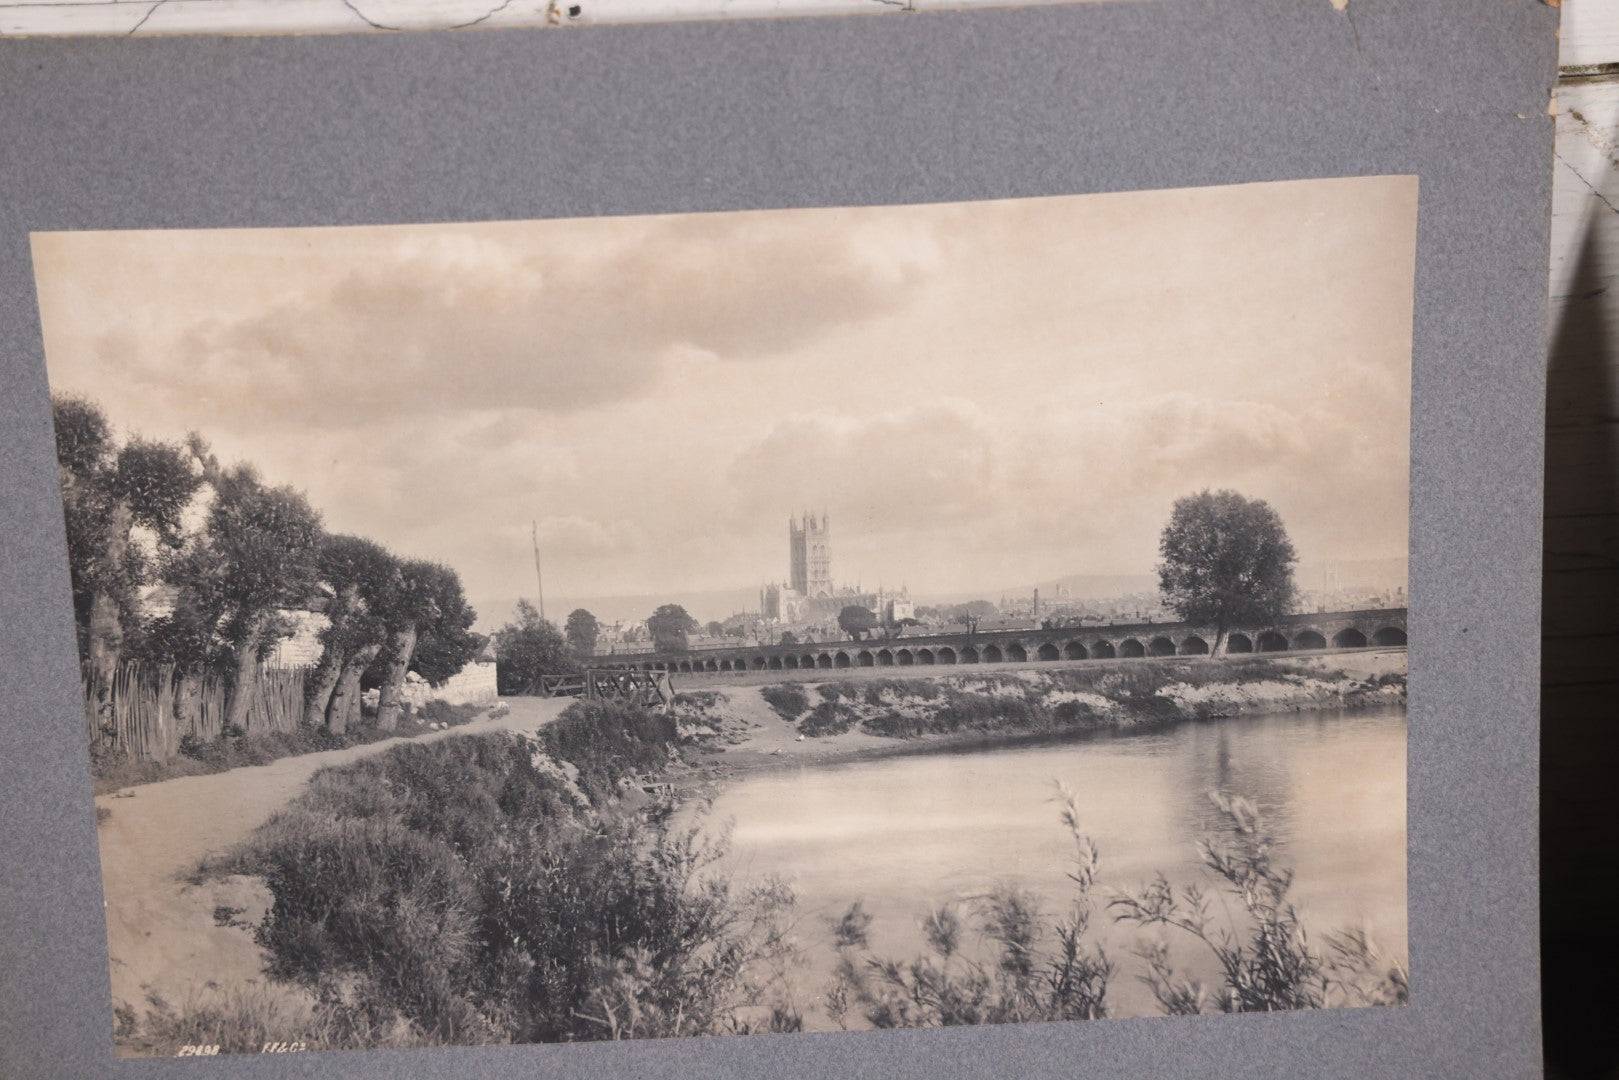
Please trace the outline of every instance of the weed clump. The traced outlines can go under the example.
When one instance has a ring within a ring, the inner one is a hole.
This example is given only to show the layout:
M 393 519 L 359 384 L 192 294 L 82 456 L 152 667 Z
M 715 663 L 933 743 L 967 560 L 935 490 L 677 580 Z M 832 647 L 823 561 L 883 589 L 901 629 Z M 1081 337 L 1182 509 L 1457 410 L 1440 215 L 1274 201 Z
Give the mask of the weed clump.
M 760 694 L 771 707 L 784 721 L 793 722 L 810 708 L 810 701 L 802 686 L 791 683 L 765 686 L 760 688 Z

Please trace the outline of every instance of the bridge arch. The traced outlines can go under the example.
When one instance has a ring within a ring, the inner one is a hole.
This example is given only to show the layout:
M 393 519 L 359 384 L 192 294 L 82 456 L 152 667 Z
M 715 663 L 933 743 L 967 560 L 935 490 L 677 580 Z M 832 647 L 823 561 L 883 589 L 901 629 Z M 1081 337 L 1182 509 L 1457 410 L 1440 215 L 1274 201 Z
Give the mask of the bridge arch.
M 928 648 L 921 648 L 916 651 L 916 660 L 919 665 L 933 665 L 937 662 L 934 652 Z
M 1197 635 L 1190 635 L 1181 642 L 1178 651 L 1180 655 L 1207 655 L 1210 651 L 1210 647 L 1205 639 Z
M 705 670 L 709 672 L 716 672 L 720 669 L 718 663 L 712 659 L 708 659 L 703 665 Z
M 1006 653 L 1007 660 L 1011 662 L 1025 662 L 1028 658 L 1027 651 L 1024 645 L 1020 642 L 1014 642 L 1009 644 Z
M 795 670 L 799 667 L 799 657 L 795 654 L 787 654 L 783 659 L 784 668 Z
M 963 647 L 960 653 L 960 660 L 962 664 L 976 663 L 980 662 L 980 657 L 976 648 L 970 645 Z
M 1324 635 L 1318 631 L 1311 629 L 1307 629 L 1299 632 L 1295 635 L 1292 644 L 1292 648 L 1301 650 L 1308 649 L 1326 649 L 1327 641 Z
M 1061 654 L 1060 650 L 1056 644 L 1051 642 L 1046 642 L 1041 645 L 1037 652 L 1037 658 L 1042 661 L 1054 661 L 1059 659 Z
M 1373 634 L 1372 641 L 1374 645 L 1383 646 L 1402 646 L 1407 644 L 1407 635 L 1404 629 L 1390 626 L 1380 628 Z
M 1228 653 L 1250 653 L 1254 651 L 1254 645 L 1252 639 L 1244 633 L 1232 633 L 1228 636 L 1226 649 Z
M 1148 644 L 1148 654 L 1155 657 L 1173 656 L 1176 652 L 1175 643 L 1167 637 L 1160 636 L 1152 639 Z
M 955 651 L 947 646 L 938 648 L 936 655 L 936 659 L 937 663 L 941 664 L 954 665 L 957 661 L 957 657 Z
M 1117 652 L 1113 644 L 1106 640 L 1099 640 L 1091 647 L 1091 656 L 1100 659 L 1111 659 L 1116 657 Z
M 1138 640 L 1134 638 L 1128 638 L 1120 643 L 1118 652 L 1119 656 L 1126 658 L 1137 658 L 1145 655 L 1145 646 Z
M 998 663 L 1003 661 L 1003 655 L 999 647 L 993 644 L 987 644 L 981 652 L 981 658 L 983 663 Z
M 693 669 L 693 664 L 689 661 L 683 661 L 680 663 L 679 670 L 683 673 L 691 673 Z
M 800 659 L 800 669 L 813 669 L 816 665 L 816 661 L 813 654 L 803 654 Z
M 871 667 L 875 665 L 875 660 L 873 654 L 868 650 L 861 650 L 856 656 L 857 665 L 861 667 Z
M 753 658 L 751 665 L 752 670 L 765 670 L 768 666 L 765 658 L 761 656 Z
M 1255 643 L 1256 652 L 1286 651 L 1289 646 L 1286 638 L 1281 634 L 1273 630 L 1268 630 L 1261 633 Z
M 784 665 L 782 657 L 778 655 L 774 655 L 770 657 L 768 667 L 773 670 L 782 670 Z
M 1078 641 L 1070 641 L 1064 646 L 1063 653 L 1064 658 L 1071 660 L 1081 660 L 1088 659 L 1090 654 L 1084 645 Z
M 818 655 L 816 661 L 817 668 L 824 669 L 830 669 L 834 667 L 832 656 L 828 653 L 823 652 Z
M 833 667 L 841 669 L 851 667 L 851 660 L 846 651 L 840 650 L 835 655 L 833 659 Z
M 1348 627 L 1334 635 L 1332 640 L 1335 648 L 1360 648 L 1367 646 L 1367 636 L 1356 627 Z
M 876 661 L 879 666 L 892 666 L 894 663 L 894 657 L 892 651 L 886 648 L 879 651 L 876 655 Z
M 896 651 L 895 656 L 897 665 L 902 666 L 912 666 L 914 663 L 914 657 L 909 649 L 902 648 Z

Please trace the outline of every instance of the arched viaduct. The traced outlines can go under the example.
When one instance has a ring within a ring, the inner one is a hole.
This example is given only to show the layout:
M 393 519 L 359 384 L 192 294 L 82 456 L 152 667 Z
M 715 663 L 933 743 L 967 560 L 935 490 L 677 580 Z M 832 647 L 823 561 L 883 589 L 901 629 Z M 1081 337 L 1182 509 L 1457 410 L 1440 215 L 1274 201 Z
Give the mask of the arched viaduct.
M 594 666 L 690 673 L 914 666 L 1207 655 L 1215 641 L 1215 627 L 1195 624 L 1138 623 L 1077 628 L 993 631 L 868 640 L 707 648 L 622 658 L 598 658 Z M 1233 654 L 1406 645 L 1406 608 L 1289 615 L 1269 625 L 1237 627 L 1228 634 L 1228 652 Z

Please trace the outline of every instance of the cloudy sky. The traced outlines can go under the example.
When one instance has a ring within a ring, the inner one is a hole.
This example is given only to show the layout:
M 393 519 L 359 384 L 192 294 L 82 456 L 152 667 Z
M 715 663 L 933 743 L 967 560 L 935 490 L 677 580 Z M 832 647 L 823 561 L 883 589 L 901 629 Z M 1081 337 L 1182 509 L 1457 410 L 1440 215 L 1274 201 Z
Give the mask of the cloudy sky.
M 993 591 L 1070 573 L 1149 573 L 1172 500 L 1205 487 L 1230 487 L 1275 505 L 1306 562 L 1404 556 L 1407 545 L 1410 351 L 1417 181 L 1385 177 L 943 205 L 348 229 L 115 232 L 36 235 L 34 248 L 51 386 L 95 397 L 122 431 L 171 440 L 197 429 L 225 459 L 254 461 L 268 479 L 304 489 L 329 526 L 456 566 L 480 607 L 534 592 L 529 522 L 538 520 L 549 596 L 650 595 L 752 586 L 787 575 L 786 519 L 803 507 L 831 514 L 835 579 L 909 586 L 915 595 Z

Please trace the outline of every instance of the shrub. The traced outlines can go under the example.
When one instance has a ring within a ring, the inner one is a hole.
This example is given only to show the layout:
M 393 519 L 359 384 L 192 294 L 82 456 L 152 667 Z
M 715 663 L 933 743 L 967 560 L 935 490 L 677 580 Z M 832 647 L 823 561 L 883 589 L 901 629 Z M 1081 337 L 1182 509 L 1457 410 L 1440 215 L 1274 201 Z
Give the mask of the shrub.
M 675 722 L 671 717 L 632 705 L 602 701 L 585 701 L 571 704 L 551 723 L 542 729 L 541 738 L 550 755 L 571 763 L 579 769 L 581 785 L 598 797 L 607 795 L 624 777 L 652 772 L 666 765 L 670 758 L 670 748 L 679 738 Z
M 760 688 L 760 694 L 784 721 L 793 722 L 810 707 L 808 695 L 800 685 L 790 683 L 765 686 Z
M 835 700 L 826 700 L 815 706 L 803 720 L 798 723 L 797 729 L 801 734 L 812 737 L 821 737 L 842 734 L 850 730 L 858 715 L 852 708 Z
M 309 988 L 349 1029 L 381 1033 L 404 1027 L 426 1042 L 536 1041 L 793 1029 L 799 1022 L 776 977 L 793 952 L 783 922 L 793 898 L 778 882 L 738 890 L 712 869 L 724 853 L 724 843 L 703 841 L 697 824 L 678 831 L 663 810 L 644 817 L 588 805 L 534 739 L 498 734 L 402 746 L 364 762 L 317 772 L 304 796 L 266 823 L 226 869 L 264 875 L 274 902 L 256 937 L 271 952 L 270 973 Z M 660 719 L 636 710 L 577 705 L 562 739 L 595 769 L 611 745 L 630 753 L 662 735 Z
M 1244 928 L 1215 925 L 1210 913 L 1212 898 L 1195 884 L 1176 891 L 1161 875 L 1138 892 L 1111 901 L 1116 921 L 1177 929 L 1191 936 L 1216 959 L 1223 979 L 1214 1001 L 1222 1012 L 1239 1012 L 1326 1008 L 1336 1005 L 1403 1004 L 1409 999 L 1404 963 L 1387 964 L 1364 933 L 1352 932 L 1326 936 L 1333 955 L 1328 958 L 1312 947 L 1292 905 L 1286 900 L 1294 874 L 1274 862 L 1275 844 L 1253 802 L 1217 792 L 1210 796 L 1228 824 L 1228 838 L 1206 838 L 1198 845 L 1204 863 L 1224 884 L 1224 890 L 1246 916 Z M 1169 961 L 1166 945 L 1154 941 L 1138 951 L 1149 966 L 1144 979 L 1167 1014 L 1189 1014 L 1203 1012 L 1209 993 L 1199 981 L 1178 978 Z
M 1099 860 L 1096 846 L 1080 831 L 1074 797 L 1067 794 L 1062 816 L 1075 842 L 1075 860 L 1069 876 L 1075 887 L 1073 904 L 1066 918 L 1047 923 L 1028 892 L 1002 884 L 972 906 L 967 916 L 955 905 L 934 910 L 922 921 L 929 952 L 908 962 L 871 956 L 867 936 L 870 920 L 857 902 L 831 928 L 840 958 L 828 999 L 831 1017 L 843 1027 L 850 1008 L 856 1006 L 869 1024 L 883 1028 L 1104 1018 L 1108 1013 L 1106 991 L 1115 968 L 1103 950 L 1084 944 L 1092 912 L 1090 897 Z M 963 955 L 970 917 L 976 916 L 976 928 L 992 955 L 991 964 Z

